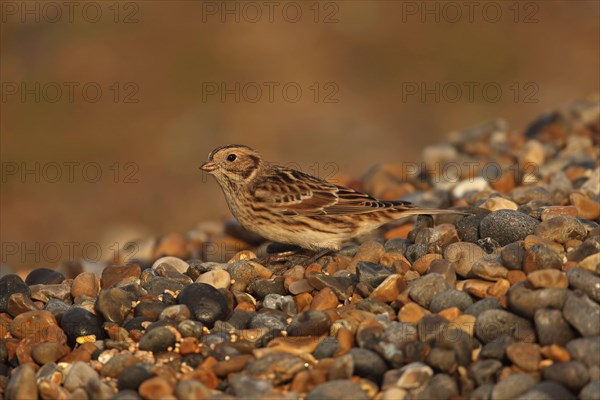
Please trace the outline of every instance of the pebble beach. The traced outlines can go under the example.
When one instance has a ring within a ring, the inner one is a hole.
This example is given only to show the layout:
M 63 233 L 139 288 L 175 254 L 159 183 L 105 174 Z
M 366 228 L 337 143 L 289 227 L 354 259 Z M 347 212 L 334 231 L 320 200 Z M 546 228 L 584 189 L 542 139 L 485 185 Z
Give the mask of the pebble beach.
M 0 398 L 9 399 L 299 399 L 401 400 L 406 399 L 600 399 L 600 104 L 597 96 L 567 104 L 532 121 L 524 131 L 515 131 L 502 118 L 449 134 L 446 141 L 424 148 L 420 162 L 376 164 L 362 176 L 340 182 L 384 200 L 406 200 L 423 207 L 453 209 L 466 213 L 398 220 L 306 265 L 303 254 L 278 259 L 277 254 L 291 248 L 263 240 L 234 222 L 203 222 L 188 232 L 138 239 L 131 257 L 116 259 L 95 269 L 73 260 L 55 269 L 37 268 L 25 274 L 3 274 L 0 280 Z

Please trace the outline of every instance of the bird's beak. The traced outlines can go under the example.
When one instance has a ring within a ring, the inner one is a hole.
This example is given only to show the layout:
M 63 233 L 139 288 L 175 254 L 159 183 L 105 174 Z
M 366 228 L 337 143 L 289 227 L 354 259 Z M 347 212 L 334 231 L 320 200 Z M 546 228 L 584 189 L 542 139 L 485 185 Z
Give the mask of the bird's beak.
M 204 171 L 209 173 L 213 171 L 217 168 L 217 165 L 213 162 L 209 162 L 211 161 L 203 163 L 200 167 L 200 169 Z

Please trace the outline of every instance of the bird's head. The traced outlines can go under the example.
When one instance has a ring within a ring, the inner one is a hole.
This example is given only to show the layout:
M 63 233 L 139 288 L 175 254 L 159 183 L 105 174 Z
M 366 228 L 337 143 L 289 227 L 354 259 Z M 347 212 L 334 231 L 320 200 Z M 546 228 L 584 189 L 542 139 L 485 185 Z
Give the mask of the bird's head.
M 230 185 L 235 185 L 247 183 L 256 177 L 259 170 L 263 165 L 263 161 L 259 153 L 247 146 L 241 145 L 228 145 L 214 149 L 208 156 L 208 161 L 203 164 L 200 168 L 204 171 L 215 176 L 215 177 L 220 184 L 228 183 Z

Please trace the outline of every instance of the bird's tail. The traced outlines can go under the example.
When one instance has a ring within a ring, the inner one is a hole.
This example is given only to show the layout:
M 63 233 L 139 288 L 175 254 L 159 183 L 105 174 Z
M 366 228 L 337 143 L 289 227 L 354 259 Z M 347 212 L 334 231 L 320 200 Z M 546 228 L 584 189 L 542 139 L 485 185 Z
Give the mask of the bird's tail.
M 406 202 L 398 202 L 399 204 L 394 208 L 397 214 L 397 218 L 401 218 L 416 215 L 437 215 L 444 214 L 467 215 L 472 215 L 469 213 L 457 210 L 445 209 L 434 209 L 420 208 Z

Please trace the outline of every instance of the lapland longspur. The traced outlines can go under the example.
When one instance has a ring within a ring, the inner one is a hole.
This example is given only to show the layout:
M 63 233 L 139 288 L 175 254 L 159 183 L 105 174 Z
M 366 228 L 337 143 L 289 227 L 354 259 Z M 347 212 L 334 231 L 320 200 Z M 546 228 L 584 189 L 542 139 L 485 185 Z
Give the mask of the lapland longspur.
M 368 232 L 390 221 L 409 216 L 423 214 L 462 213 L 450 210 L 421 209 L 402 201 L 382 201 L 347 187 L 337 185 L 293 169 L 271 164 L 264 161 L 258 152 L 251 148 L 243 145 L 228 145 L 217 148 L 210 153 L 207 161 L 201 166 L 202 170 L 214 176 L 222 189 L 231 212 L 244 228 L 272 241 L 296 245 L 306 249 L 317 251 L 328 250 L 338 250 L 343 243 L 357 236 Z

